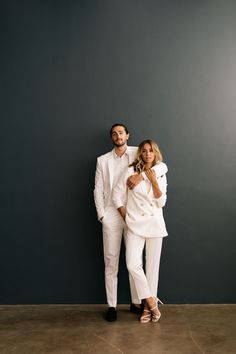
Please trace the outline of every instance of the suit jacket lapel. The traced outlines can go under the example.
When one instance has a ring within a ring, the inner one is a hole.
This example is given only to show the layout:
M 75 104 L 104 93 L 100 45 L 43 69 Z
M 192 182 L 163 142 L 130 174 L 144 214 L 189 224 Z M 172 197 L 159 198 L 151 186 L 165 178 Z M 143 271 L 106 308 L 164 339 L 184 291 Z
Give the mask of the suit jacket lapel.
M 110 155 L 108 159 L 108 172 L 109 176 L 110 190 L 112 189 L 113 175 L 113 167 L 114 169 L 112 155 L 113 154 L 113 150 L 112 150 Z

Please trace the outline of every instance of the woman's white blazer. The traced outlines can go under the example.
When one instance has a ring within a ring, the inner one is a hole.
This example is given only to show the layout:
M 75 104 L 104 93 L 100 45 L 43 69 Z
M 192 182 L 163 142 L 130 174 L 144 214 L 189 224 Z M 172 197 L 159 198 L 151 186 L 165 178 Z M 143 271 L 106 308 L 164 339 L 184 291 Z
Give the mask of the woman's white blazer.
M 113 202 L 117 209 L 123 205 L 126 209 L 126 223 L 129 231 L 134 234 L 145 237 L 164 237 L 168 235 L 163 215 L 163 208 L 166 202 L 167 196 L 167 183 L 166 174 L 165 174 L 158 178 L 158 183 L 163 195 L 159 198 L 155 198 L 150 180 L 144 180 L 132 190 L 129 190 L 126 185 L 127 178 L 134 173 L 133 167 L 129 167 L 121 176 L 116 186 L 114 187 L 112 195 Z M 163 163 L 161 163 L 157 166 L 164 165 L 166 167 L 162 166 L 165 171 L 167 171 L 167 166 Z

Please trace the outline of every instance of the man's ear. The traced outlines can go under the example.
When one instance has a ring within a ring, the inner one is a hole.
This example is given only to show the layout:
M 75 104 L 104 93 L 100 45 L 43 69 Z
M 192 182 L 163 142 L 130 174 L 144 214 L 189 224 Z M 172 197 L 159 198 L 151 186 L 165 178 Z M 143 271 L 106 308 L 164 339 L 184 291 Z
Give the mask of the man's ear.
M 128 140 L 130 135 L 128 133 L 127 136 L 127 142 Z

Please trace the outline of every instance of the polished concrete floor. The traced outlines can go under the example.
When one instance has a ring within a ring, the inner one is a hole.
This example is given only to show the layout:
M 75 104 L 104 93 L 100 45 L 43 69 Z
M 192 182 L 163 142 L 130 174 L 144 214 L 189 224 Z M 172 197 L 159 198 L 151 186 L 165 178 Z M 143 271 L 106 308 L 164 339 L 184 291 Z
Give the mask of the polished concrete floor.
M 167 353 L 180 354 L 211 353 L 236 354 L 236 305 L 165 305 L 160 307 L 162 317 L 158 323 L 139 324 L 137 315 L 130 313 L 128 305 L 118 305 L 118 322 L 109 323 L 104 320 L 103 316 L 106 305 L 19 305 L 17 306 L 0 306 L 0 353 L 33 354 L 43 353 L 68 354 L 76 353 L 83 354 L 115 354 L 119 353 L 130 354 L 163 354 Z

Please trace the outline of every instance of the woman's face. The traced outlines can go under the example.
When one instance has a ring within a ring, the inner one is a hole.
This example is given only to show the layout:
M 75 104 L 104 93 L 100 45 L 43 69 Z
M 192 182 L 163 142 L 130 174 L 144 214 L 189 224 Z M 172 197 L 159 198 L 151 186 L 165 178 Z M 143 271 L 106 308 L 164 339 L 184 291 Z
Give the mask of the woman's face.
M 145 164 L 146 163 L 150 163 L 150 164 L 154 162 L 155 156 L 151 146 L 149 143 L 146 143 L 141 150 L 141 156 Z

